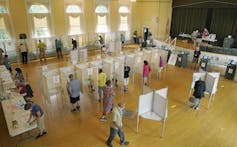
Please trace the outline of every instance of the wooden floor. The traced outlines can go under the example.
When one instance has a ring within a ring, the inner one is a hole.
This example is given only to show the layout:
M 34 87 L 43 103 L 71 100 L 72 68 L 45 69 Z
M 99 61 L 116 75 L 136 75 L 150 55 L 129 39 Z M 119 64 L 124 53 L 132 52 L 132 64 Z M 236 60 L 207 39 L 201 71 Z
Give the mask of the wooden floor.
M 165 136 L 162 140 L 160 137 L 162 122 L 141 119 L 140 124 L 140 132 L 136 134 L 136 117 L 133 119 L 124 119 L 124 123 L 126 140 L 130 141 L 129 147 L 156 147 L 160 146 L 167 147 L 233 147 L 237 146 L 237 117 L 235 117 L 237 110 L 237 93 L 236 95 L 237 86 L 236 82 L 227 80 L 222 77 L 220 78 L 217 95 L 209 110 L 207 110 L 208 97 L 202 99 L 200 112 L 197 117 L 194 109 L 186 112 L 185 109 L 193 73 L 194 71 L 189 68 L 180 68 L 172 66 L 168 66 L 166 72 L 163 72 L 163 78 L 157 81 L 154 75 L 150 83 L 150 88 L 157 89 L 168 86 L 168 117 L 165 130 Z M 105 142 L 109 134 L 109 122 L 104 123 L 99 121 L 102 111 L 102 105 L 87 95 L 83 95 L 81 102 L 81 112 L 70 113 L 70 106 L 69 102 L 64 105 L 59 101 L 55 101 L 50 104 L 45 105 L 38 89 L 38 84 L 36 76 L 35 67 L 41 65 L 39 61 L 33 61 L 26 65 L 21 65 L 15 64 L 14 67 L 20 66 L 24 72 L 29 72 L 29 79 L 35 93 L 33 100 L 43 106 L 45 113 L 45 121 L 48 133 L 47 135 L 37 140 L 32 138 L 19 142 L 20 136 L 12 138 L 9 135 L 2 110 L 0 110 L 0 147 L 9 147 L 13 146 L 28 147 L 77 147 L 106 147 Z M 130 82 L 129 91 L 123 96 L 120 95 L 119 87 L 116 91 L 115 101 L 117 102 L 122 100 L 126 102 L 126 108 L 130 110 L 137 111 L 138 97 L 141 92 L 141 80 L 137 75 L 133 89 L 132 82 Z M 64 61 L 66 59 L 56 59 L 52 58 L 47 60 L 46 64 Z M 116 147 L 120 146 L 118 137 L 116 137 L 112 144 Z

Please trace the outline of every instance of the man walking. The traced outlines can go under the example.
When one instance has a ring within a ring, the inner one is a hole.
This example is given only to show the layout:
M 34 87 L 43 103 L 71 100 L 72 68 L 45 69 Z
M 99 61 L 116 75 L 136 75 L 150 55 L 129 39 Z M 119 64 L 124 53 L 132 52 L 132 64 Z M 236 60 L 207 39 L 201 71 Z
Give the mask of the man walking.
M 72 105 L 72 107 L 71 112 L 75 112 L 75 111 L 80 109 L 79 103 L 80 97 L 80 81 L 78 79 L 74 79 L 73 74 L 70 74 L 69 77 L 70 81 L 67 86 L 68 93 L 70 97 L 70 101 Z
M 123 111 L 125 107 L 125 103 L 123 102 L 118 103 L 118 106 L 113 109 L 112 116 L 112 121 L 110 129 L 110 134 L 108 140 L 107 139 L 106 143 L 109 147 L 113 147 L 112 144 L 112 142 L 114 138 L 116 135 L 117 133 L 120 138 L 120 144 L 123 145 L 127 145 L 130 143 L 127 141 L 125 141 L 124 131 L 123 128 L 122 119 Z

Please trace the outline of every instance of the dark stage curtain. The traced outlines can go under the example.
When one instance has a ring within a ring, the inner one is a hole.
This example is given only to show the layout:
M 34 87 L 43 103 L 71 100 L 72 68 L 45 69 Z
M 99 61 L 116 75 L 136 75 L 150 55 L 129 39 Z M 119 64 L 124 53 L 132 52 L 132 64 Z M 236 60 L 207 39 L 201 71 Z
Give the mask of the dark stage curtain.
M 171 32 L 171 36 L 173 37 L 177 36 L 182 32 L 190 34 L 195 30 L 199 30 L 199 32 L 202 31 L 206 24 L 206 21 L 208 10 L 207 8 L 174 8 L 173 11 L 172 17 Z
M 237 9 L 235 8 L 215 8 L 217 9 L 213 9 L 212 19 L 211 23 L 210 32 L 215 34 L 217 35 L 218 45 L 218 46 L 222 46 L 224 38 L 228 36 L 228 35 L 232 35 L 235 39 L 235 43 L 234 46 L 237 47 Z

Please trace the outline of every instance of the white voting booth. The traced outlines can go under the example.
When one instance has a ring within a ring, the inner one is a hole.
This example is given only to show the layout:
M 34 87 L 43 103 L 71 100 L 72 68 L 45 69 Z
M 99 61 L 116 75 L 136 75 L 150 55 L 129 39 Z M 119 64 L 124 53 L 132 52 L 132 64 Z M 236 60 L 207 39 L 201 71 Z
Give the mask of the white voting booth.
M 165 88 L 158 90 L 147 93 L 139 96 L 138 112 L 137 121 L 137 131 L 138 133 L 139 125 L 139 117 L 141 117 L 145 119 L 149 119 L 159 121 L 163 121 L 163 123 L 161 137 L 164 137 L 165 122 L 167 117 L 168 117 L 168 100 L 167 98 L 168 88 Z
M 135 56 L 134 57 L 134 63 L 133 61 L 134 65 L 133 64 L 134 67 L 134 72 L 142 75 L 143 71 L 144 60 L 143 59 L 143 52 L 136 52 Z
M 87 49 L 79 49 L 79 61 L 82 62 L 86 62 L 88 59 L 88 54 Z
M 43 86 L 43 93 L 44 95 L 48 100 L 52 98 L 52 96 L 54 96 L 60 93 L 61 93 L 61 85 L 60 74 L 58 69 L 51 69 L 53 70 L 48 70 L 43 72 L 43 76 L 42 80 Z
M 74 78 L 75 76 L 74 66 L 65 66 L 67 67 L 63 67 L 59 69 L 60 73 L 61 81 L 61 85 L 64 95 L 68 96 L 67 89 L 67 84 L 69 81 L 69 75 L 72 74 L 73 74 Z
M 134 58 L 135 54 L 127 54 L 125 58 L 125 64 L 130 67 L 130 77 L 132 78 L 133 82 L 133 88 L 134 86 Z
M 219 82 L 220 73 L 218 72 L 208 72 L 204 73 L 193 73 L 193 77 L 191 85 L 190 92 L 189 96 L 191 96 L 192 92 L 193 88 L 194 90 L 195 82 L 199 80 L 199 78 L 203 78 L 206 84 L 206 89 L 205 93 L 206 91 L 209 95 L 210 94 L 208 105 L 208 109 L 209 108 L 211 103 L 214 99 L 214 97 L 217 91 L 218 82 Z
M 152 53 L 152 51 L 150 50 L 143 50 L 143 59 L 147 61 L 148 61 L 149 65 L 151 63 Z
M 71 63 L 75 65 L 76 64 L 78 63 L 79 53 L 78 49 L 70 51 L 70 55 Z
M 109 52 L 117 52 L 117 53 L 121 52 L 121 50 L 122 46 L 120 41 L 110 41 L 109 44 Z
M 113 77 L 114 73 L 114 63 L 113 58 L 109 58 L 111 59 L 104 59 L 103 62 L 103 68 L 102 68 L 104 73 L 105 73 L 108 80 L 109 78 L 112 82 L 112 80 L 114 76 Z

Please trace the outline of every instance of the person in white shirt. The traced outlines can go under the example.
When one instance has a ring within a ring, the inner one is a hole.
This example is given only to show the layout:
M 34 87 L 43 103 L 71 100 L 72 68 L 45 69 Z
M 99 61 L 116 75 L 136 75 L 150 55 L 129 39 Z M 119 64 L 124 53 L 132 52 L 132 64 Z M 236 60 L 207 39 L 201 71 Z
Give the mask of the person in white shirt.
M 21 54 L 22 60 L 22 64 L 27 64 L 28 58 L 27 59 L 28 49 L 26 43 L 20 43 L 19 48 L 18 46 L 19 51 Z

